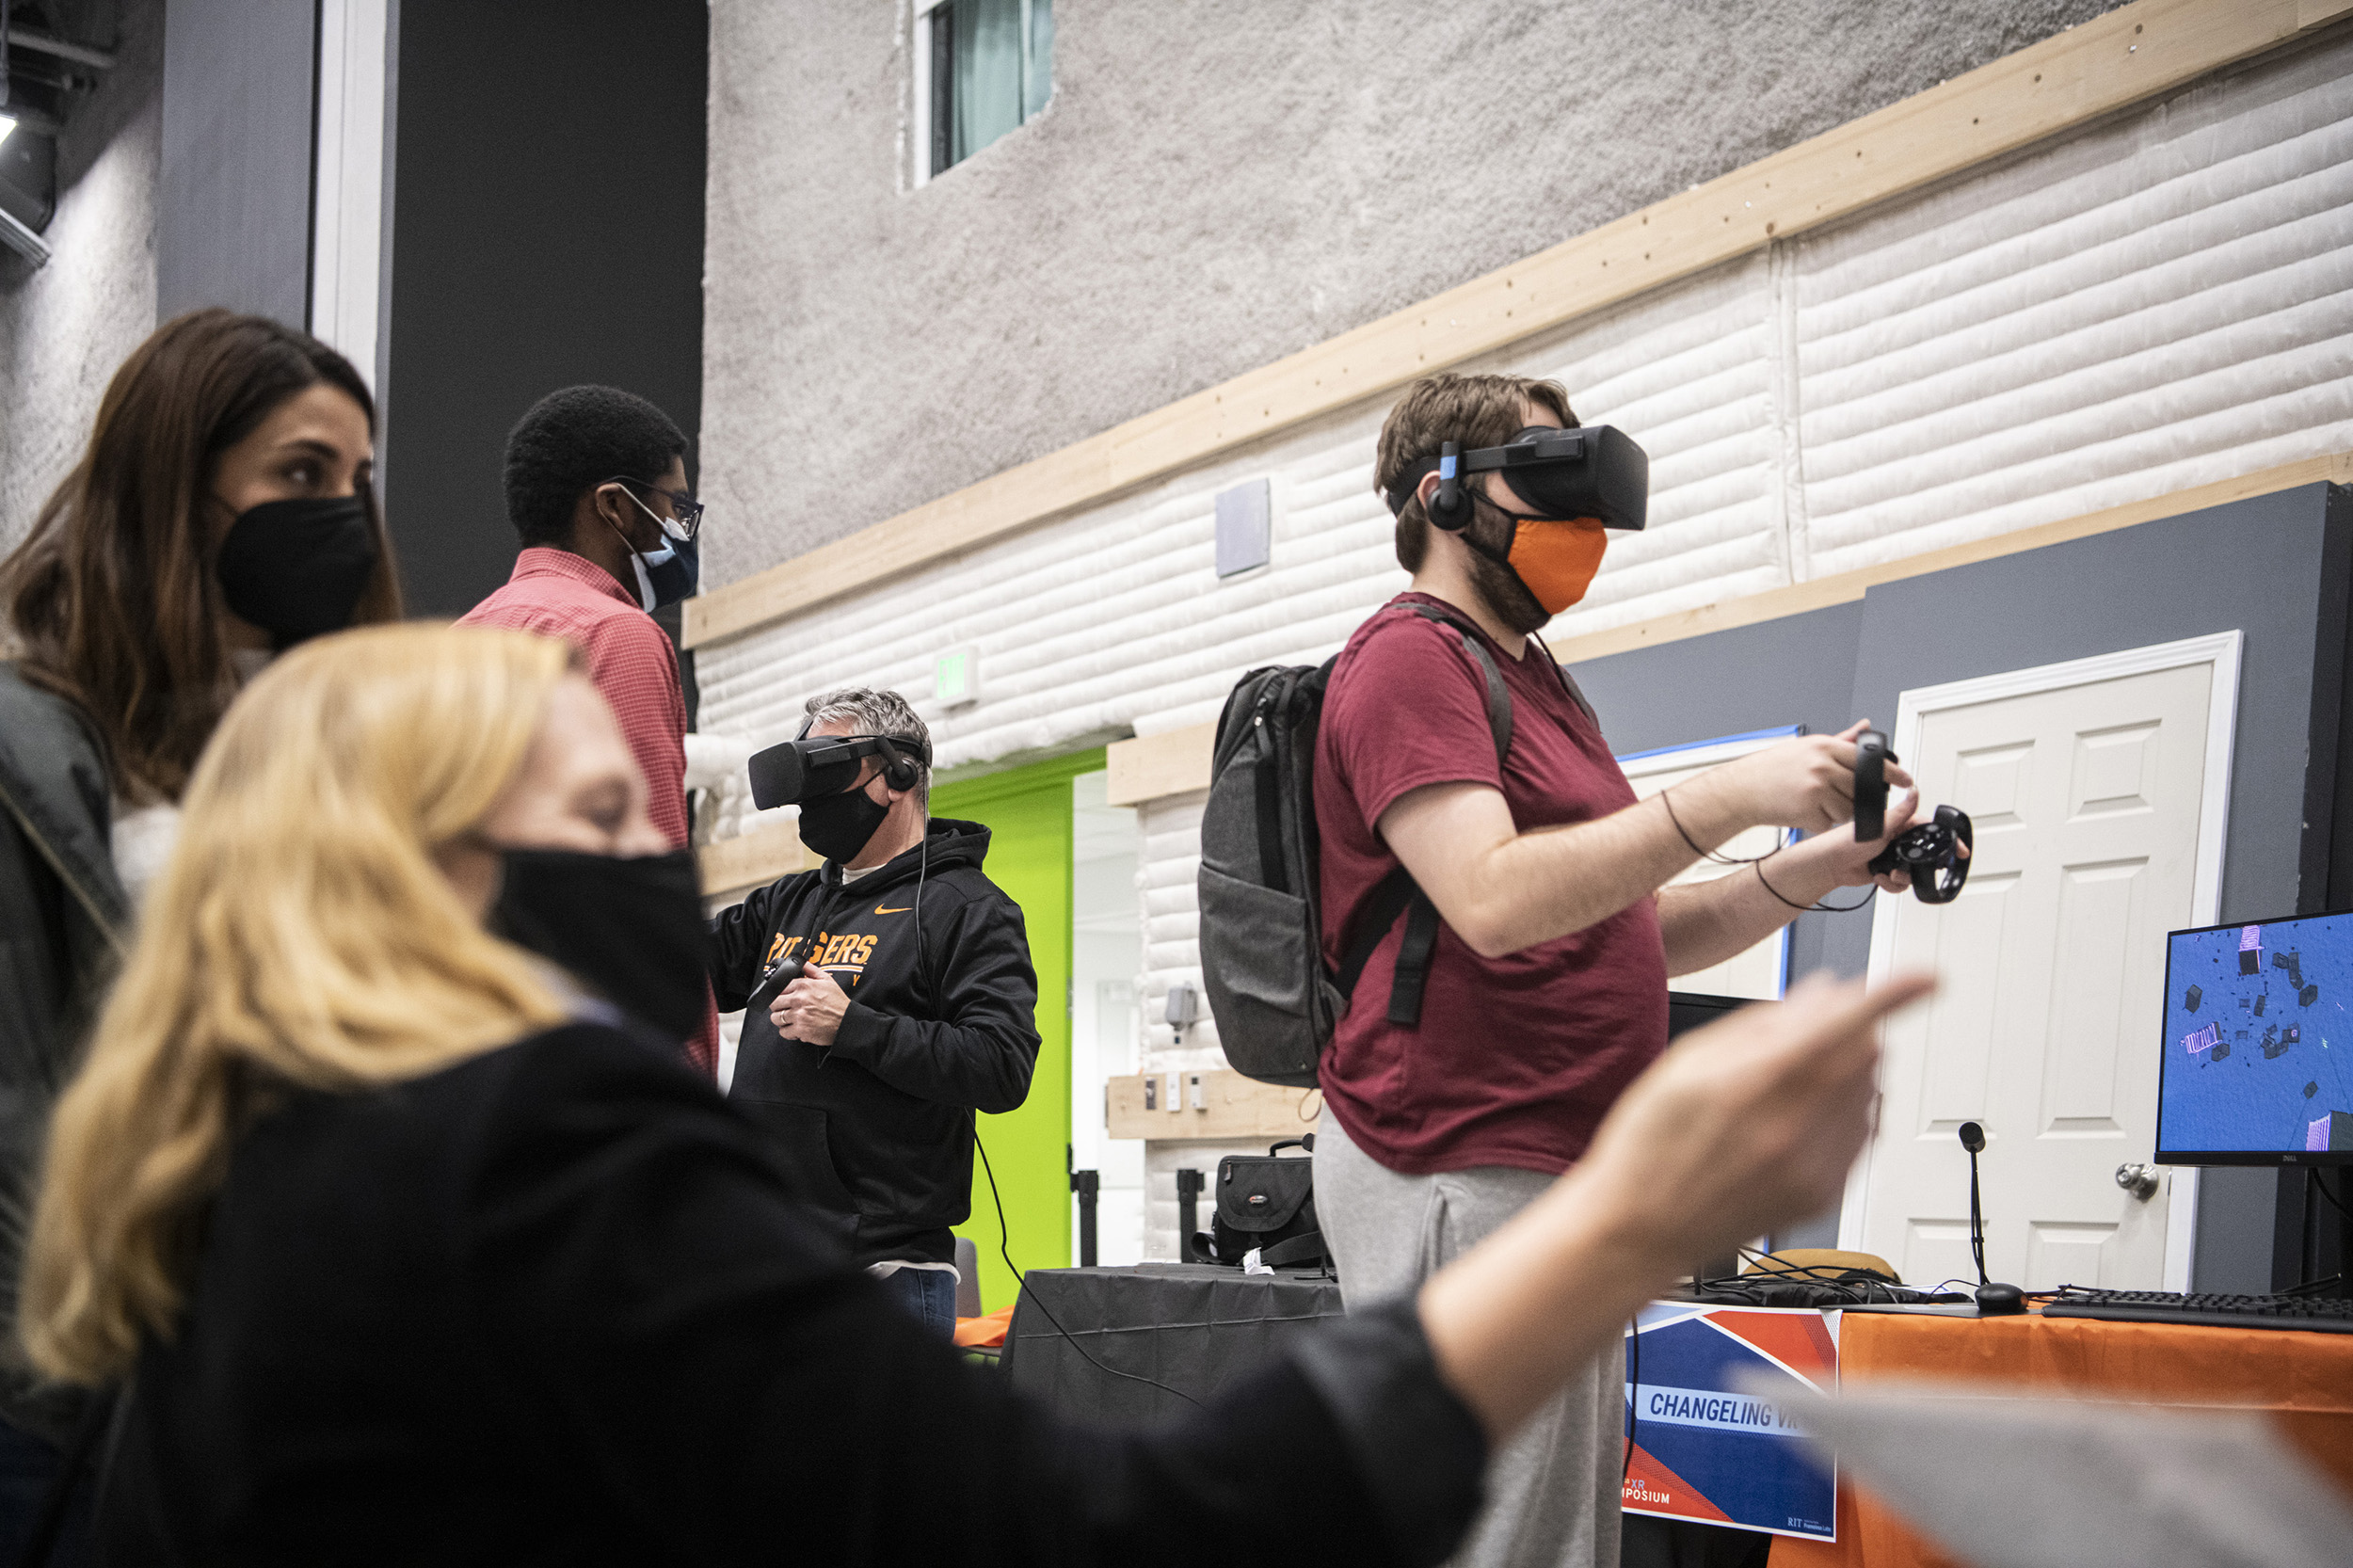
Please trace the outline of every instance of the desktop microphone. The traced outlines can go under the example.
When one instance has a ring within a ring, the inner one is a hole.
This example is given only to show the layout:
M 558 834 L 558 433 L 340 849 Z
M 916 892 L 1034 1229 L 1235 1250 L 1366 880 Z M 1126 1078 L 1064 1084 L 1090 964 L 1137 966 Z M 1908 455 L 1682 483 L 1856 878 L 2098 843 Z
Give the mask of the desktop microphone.
M 2026 1311 L 2022 1290 L 2014 1285 L 1990 1281 L 1985 1265 L 1984 1240 L 1977 1155 L 1987 1146 L 1983 1127 L 1976 1121 L 1963 1121 L 1958 1129 L 1960 1140 L 1970 1159 L 1970 1240 L 1979 1284 L 1975 1293 L 1980 1317 L 2016 1315 Z

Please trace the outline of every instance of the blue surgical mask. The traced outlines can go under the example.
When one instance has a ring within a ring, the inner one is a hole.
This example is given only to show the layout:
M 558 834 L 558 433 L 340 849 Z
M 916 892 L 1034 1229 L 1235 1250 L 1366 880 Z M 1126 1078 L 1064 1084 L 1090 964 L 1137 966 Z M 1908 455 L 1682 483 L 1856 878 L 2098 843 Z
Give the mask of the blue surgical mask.
M 692 539 L 679 539 L 671 531 L 674 525 L 639 501 L 635 502 L 662 527 L 665 540 L 661 549 L 651 552 L 632 552 L 642 608 L 649 615 L 658 608 L 679 602 L 695 594 L 698 581 L 698 548 Z
M 649 614 L 655 608 L 680 602 L 695 594 L 698 582 L 698 549 L 693 541 L 666 541 L 663 550 L 634 557 L 642 603 Z

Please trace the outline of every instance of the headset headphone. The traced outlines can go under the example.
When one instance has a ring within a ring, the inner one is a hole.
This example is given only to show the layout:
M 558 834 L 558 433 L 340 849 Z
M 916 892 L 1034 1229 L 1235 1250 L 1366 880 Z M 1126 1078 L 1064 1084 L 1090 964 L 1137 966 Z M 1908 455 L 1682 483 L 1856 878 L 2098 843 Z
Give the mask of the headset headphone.
M 1433 525 L 1446 532 L 1458 533 L 1467 526 L 1473 515 L 1474 504 L 1459 476 L 1459 444 L 1452 441 L 1443 442 L 1437 469 L 1440 484 L 1425 507 L 1426 516 Z
M 919 776 L 918 763 L 902 753 L 901 746 L 917 747 L 922 744 L 913 736 L 872 735 L 840 737 L 843 740 L 869 740 L 874 743 L 874 752 L 884 760 L 881 776 L 888 789 L 904 792 L 914 789 Z M 795 741 L 806 741 L 814 722 L 814 714 L 805 719 L 795 737 Z M 923 747 L 923 760 L 928 761 L 928 747 Z

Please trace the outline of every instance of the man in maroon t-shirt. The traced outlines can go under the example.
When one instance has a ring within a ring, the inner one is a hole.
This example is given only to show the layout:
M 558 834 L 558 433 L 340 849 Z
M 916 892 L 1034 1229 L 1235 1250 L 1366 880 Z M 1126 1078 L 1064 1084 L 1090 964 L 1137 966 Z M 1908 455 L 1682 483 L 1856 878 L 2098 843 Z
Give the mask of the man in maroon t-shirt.
M 1465 478 L 1471 516 L 1457 533 L 1433 526 L 1428 512 L 1442 442 L 1469 450 L 1504 444 L 1526 427 L 1577 424 L 1559 384 L 1510 376 L 1441 375 L 1415 384 L 1386 420 L 1375 476 L 1397 517 L 1397 552 L 1412 585 L 1356 632 L 1337 663 L 1322 712 L 1314 776 L 1321 851 L 1324 959 L 1337 968 L 1374 890 L 1401 863 L 1441 917 L 1417 1024 L 1390 1022 L 1388 1003 L 1406 920 L 1398 919 L 1364 967 L 1320 1070 L 1326 1105 L 1314 1152 L 1317 1208 L 1351 1305 L 1404 1292 L 1498 1225 L 1578 1159 L 1605 1112 L 1665 1045 L 1667 981 L 1740 952 L 1834 888 L 1872 883 L 1866 863 L 1886 841 L 1857 842 L 1850 829 L 1855 734 L 1797 738 L 1727 764 L 1639 805 L 1585 701 L 1532 634 L 1583 594 L 1604 551 L 1598 521 L 1539 520 L 1498 473 Z M 1482 1565 L 1616 1563 L 1623 1360 L 1612 1354 L 1503 1448 L 1489 1473 L 1487 1510 L 1457 1562 Z M 1692 887 L 1664 886 L 1707 850 L 1761 823 L 1799 827 L 1810 836 L 1748 872 Z M 1481 640 L 1513 699 L 1511 748 L 1498 766 L 1481 668 L 1465 638 Z M 1887 836 L 1908 825 L 1915 801 L 1910 791 L 1889 801 Z

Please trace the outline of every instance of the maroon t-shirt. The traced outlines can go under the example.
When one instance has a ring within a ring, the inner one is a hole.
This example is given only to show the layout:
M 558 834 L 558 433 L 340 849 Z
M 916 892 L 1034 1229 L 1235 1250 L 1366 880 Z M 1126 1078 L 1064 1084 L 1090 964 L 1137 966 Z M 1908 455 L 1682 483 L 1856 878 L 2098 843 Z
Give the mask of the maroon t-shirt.
M 1665 1046 L 1667 974 L 1655 899 L 1644 898 L 1586 930 L 1489 960 L 1440 925 L 1417 1027 L 1389 1024 L 1386 1005 L 1405 919 L 1398 918 L 1367 964 L 1320 1067 L 1326 1102 L 1353 1141 L 1387 1168 L 1415 1175 L 1497 1164 L 1557 1174 L 1579 1159 L 1608 1107 Z M 1314 784 L 1321 840 L 1322 942 L 1326 961 L 1337 968 L 1358 913 L 1398 861 L 1373 829 L 1381 815 L 1406 792 L 1428 784 L 1468 781 L 1500 789 L 1520 831 L 1600 819 L 1637 800 L 1602 735 L 1537 643 L 1518 661 L 1487 641 L 1513 698 L 1514 731 L 1505 768 L 1497 770 L 1482 674 L 1455 630 L 1397 607 L 1440 600 L 1408 592 L 1356 631 L 1336 664 L 1321 719 Z

